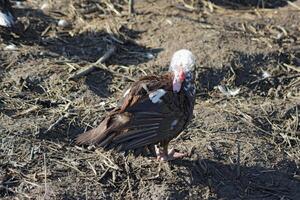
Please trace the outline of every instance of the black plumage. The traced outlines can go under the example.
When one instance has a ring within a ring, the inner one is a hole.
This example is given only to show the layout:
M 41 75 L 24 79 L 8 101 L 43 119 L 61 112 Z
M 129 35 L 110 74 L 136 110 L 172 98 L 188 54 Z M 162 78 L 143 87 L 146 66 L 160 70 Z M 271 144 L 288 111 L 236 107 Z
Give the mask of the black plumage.
M 191 53 L 187 50 L 181 50 L 177 57 L 181 55 L 185 55 L 190 56 L 188 62 L 181 62 L 180 58 L 175 66 L 168 72 L 160 76 L 145 76 L 136 82 L 126 91 L 123 99 L 119 106 L 105 116 L 98 127 L 82 134 L 76 139 L 77 144 L 97 144 L 107 149 L 115 149 L 119 151 L 124 151 L 133 150 L 138 151 L 143 148 L 153 149 L 153 146 L 158 144 L 163 148 L 162 155 L 164 160 L 171 159 L 168 155 L 168 143 L 182 131 L 186 127 L 192 116 L 195 98 L 195 90 L 193 73 L 190 69 L 194 61 Z M 182 57 L 183 61 L 188 60 Z M 178 84 L 180 85 L 179 91 Z M 158 151 L 156 154 L 160 154 Z

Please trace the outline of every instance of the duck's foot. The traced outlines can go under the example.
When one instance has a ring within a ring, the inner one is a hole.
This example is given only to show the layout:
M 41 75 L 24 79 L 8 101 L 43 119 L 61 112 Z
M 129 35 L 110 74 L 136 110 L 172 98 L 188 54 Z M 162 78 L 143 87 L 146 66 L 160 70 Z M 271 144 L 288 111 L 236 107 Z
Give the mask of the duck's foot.
M 187 156 L 187 154 L 185 153 L 176 152 L 173 148 L 167 151 L 165 151 L 156 146 L 155 145 L 156 157 L 157 155 L 157 160 L 162 161 L 168 161 L 178 159 L 180 159 Z

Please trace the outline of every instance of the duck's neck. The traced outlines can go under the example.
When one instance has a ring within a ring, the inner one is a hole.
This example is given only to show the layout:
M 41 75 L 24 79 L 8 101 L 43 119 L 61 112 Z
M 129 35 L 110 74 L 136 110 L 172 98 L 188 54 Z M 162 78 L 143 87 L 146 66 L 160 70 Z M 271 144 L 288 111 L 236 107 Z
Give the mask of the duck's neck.
M 195 89 L 196 91 L 194 81 L 194 76 L 192 72 L 189 72 L 185 74 L 185 80 L 182 85 L 182 88 L 188 96 L 194 97 L 195 95 Z

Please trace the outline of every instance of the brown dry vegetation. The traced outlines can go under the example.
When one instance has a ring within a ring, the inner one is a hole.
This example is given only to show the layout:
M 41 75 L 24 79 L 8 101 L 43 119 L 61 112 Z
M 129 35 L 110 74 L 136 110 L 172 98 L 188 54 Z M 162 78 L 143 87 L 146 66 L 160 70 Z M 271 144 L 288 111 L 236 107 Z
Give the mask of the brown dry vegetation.
M 0 198 L 5 199 L 300 199 L 300 124 L 300 1 L 238 1 L 213 0 L 209 1 L 167 1 L 160 0 L 137 1 L 134 15 L 128 15 L 128 4 L 124 1 L 52 0 L 47 4 L 40 0 L 24 2 L 22 8 L 16 8 L 16 14 L 25 25 L 26 31 L 23 36 L 2 34 L 0 64 Z M 123 89 L 136 78 L 145 74 L 160 73 L 166 68 L 172 53 L 181 48 L 187 48 L 193 51 L 197 57 L 197 99 L 194 118 L 188 129 L 171 142 L 179 150 L 189 152 L 191 157 L 167 163 L 160 163 L 148 157 L 118 154 L 93 147 L 85 148 L 73 145 L 74 137 L 85 130 L 97 125 L 103 114 L 115 105 Z M 82 68 L 95 65 L 99 68 L 86 76 L 73 80 L 68 78 Z M 116 52 L 103 64 L 96 62 L 114 45 Z M 70 27 L 58 27 L 58 19 L 65 19 L 70 23 Z M 226 90 L 240 89 L 237 96 L 228 95 Z M 4 50 L 8 44 L 16 44 L 17 50 Z M 44 3 L 45 10 L 39 10 Z M 223 93 L 218 89 L 223 86 Z

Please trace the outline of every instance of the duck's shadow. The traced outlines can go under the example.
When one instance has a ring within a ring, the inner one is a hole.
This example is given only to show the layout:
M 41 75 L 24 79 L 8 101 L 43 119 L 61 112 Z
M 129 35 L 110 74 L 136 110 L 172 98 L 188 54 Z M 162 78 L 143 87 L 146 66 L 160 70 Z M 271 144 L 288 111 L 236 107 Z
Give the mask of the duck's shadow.
M 288 2 L 283 0 L 246 0 L 248 1 L 240 0 L 229 0 L 231 1 L 223 0 L 209 0 L 213 3 L 219 6 L 221 6 L 227 8 L 238 10 L 249 9 L 254 7 L 257 8 L 264 8 L 275 9 L 281 7 L 287 6 L 288 4 Z M 295 1 L 296 0 L 292 0 L 291 2 Z
M 283 199 L 300 199 L 300 182 L 295 177 L 296 174 L 300 175 L 300 172 L 295 162 L 287 161 L 282 161 L 273 168 L 271 169 L 258 166 L 246 166 L 234 164 L 229 165 L 206 159 L 200 159 L 198 160 L 180 160 L 171 162 L 171 165 L 187 169 L 190 180 L 190 188 L 181 188 L 184 190 L 180 192 L 173 190 L 171 198 L 177 199 L 181 199 L 189 197 L 189 195 L 193 193 L 191 190 L 195 187 L 203 187 L 207 186 L 210 190 L 217 194 L 217 199 Z M 186 180 L 188 174 L 182 174 L 182 176 L 177 177 L 182 181 Z M 173 187 L 180 187 L 179 182 L 178 185 Z M 192 198 L 197 198 L 197 196 L 192 196 Z

